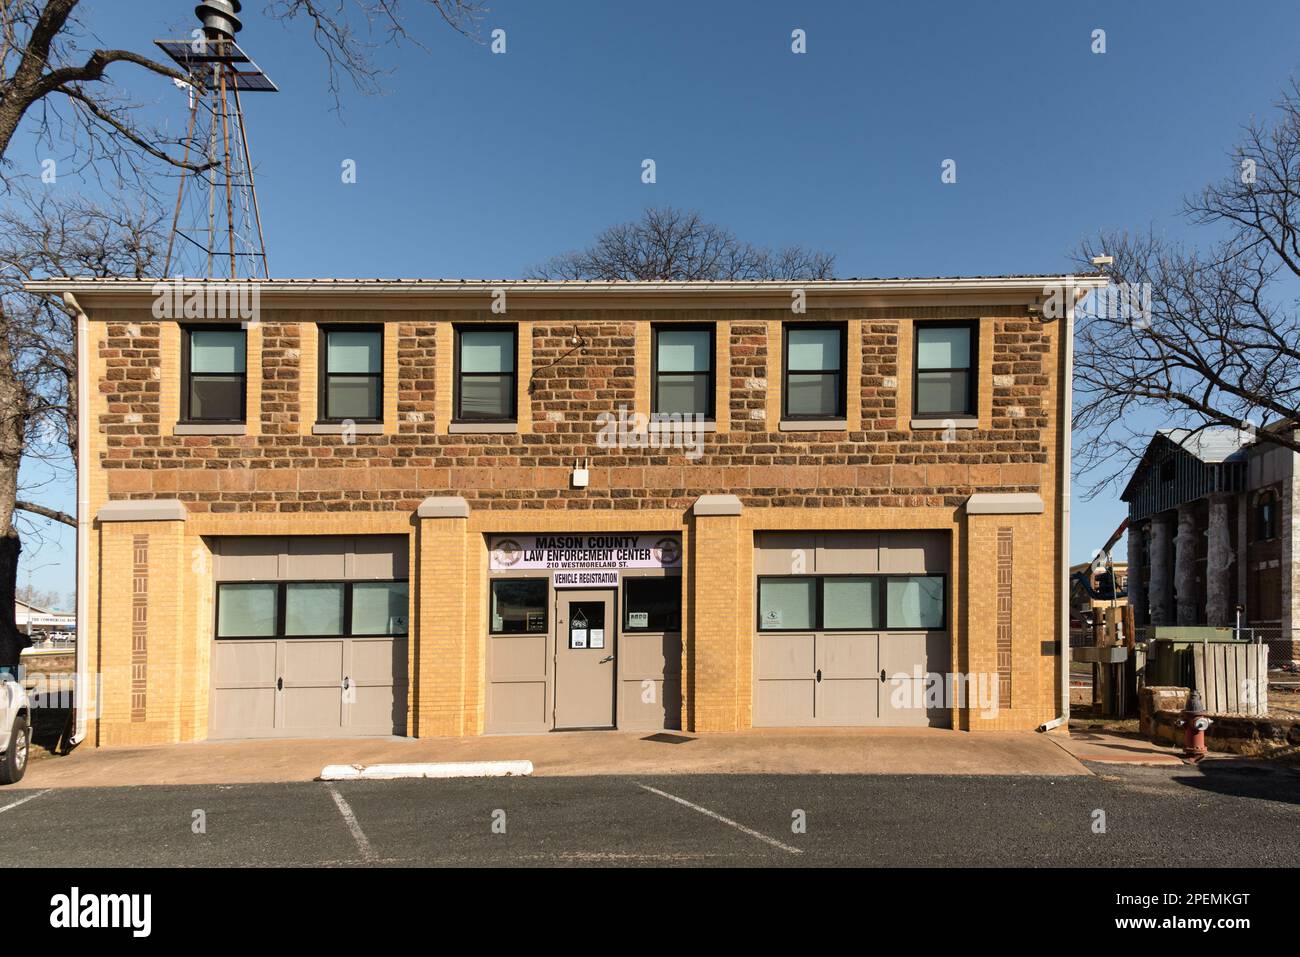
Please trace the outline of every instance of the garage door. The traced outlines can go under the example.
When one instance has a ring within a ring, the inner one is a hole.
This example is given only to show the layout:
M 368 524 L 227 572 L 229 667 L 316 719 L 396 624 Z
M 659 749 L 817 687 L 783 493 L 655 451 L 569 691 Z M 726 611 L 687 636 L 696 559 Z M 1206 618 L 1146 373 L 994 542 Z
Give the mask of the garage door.
M 754 668 L 754 726 L 948 726 L 951 713 L 933 694 L 933 674 L 946 675 L 950 668 L 950 634 L 948 630 L 948 536 L 943 533 L 760 533 L 756 538 L 757 599 Z
M 212 684 L 209 737 L 244 738 L 405 734 L 406 723 L 407 624 L 409 613 L 406 538 L 386 536 L 357 538 L 223 539 L 213 541 L 216 564 L 216 631 L 211 662 Z

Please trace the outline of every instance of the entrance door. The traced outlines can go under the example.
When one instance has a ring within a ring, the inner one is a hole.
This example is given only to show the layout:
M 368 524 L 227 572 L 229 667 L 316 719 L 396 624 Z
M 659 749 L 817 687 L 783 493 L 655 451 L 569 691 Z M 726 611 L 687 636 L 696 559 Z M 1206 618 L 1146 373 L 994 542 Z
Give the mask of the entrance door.
M 555 699 L 555 729 L 610 728 L 615 727 L 615 678 L 616 674 L 615 591 L 561 590 L 557 592 Z

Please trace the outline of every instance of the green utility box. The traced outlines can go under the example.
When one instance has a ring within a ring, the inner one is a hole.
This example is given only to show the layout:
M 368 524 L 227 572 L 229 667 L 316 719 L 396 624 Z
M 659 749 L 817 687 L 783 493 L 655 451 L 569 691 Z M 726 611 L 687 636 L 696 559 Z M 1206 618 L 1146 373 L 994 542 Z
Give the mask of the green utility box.
M 1153 626 L 1147 629 L 1146 660 L 1143 675 L 1143 685 L 1194 687 L 1194 665 L 1191 648 L 1206 643 L 1216 644 L 1221 643 L 1240 644 L 1245 642 L 1238 638 L 1235 629 L 1203 626 Z

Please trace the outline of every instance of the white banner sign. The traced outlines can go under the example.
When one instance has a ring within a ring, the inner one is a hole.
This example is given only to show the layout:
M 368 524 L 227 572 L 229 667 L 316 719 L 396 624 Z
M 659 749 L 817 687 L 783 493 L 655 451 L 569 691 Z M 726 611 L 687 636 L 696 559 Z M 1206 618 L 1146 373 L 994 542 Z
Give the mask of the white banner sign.
M 681 565 L 681 544 L 679 534 L 639 534 L 600 533 L 583 535 L 537 535 L 497 536 L 489 539 L 491 571 L 533 570 L 544 569 L 556 570 L 643 569 L 677 568 Z
M 591 588 L 618 587 L 620 579 L 620 572 L 616 570 L 582 571 L 563 571 L 557 570 L 552 573 L 552 583 L 555 588 L 577 588 L 584 587 Z

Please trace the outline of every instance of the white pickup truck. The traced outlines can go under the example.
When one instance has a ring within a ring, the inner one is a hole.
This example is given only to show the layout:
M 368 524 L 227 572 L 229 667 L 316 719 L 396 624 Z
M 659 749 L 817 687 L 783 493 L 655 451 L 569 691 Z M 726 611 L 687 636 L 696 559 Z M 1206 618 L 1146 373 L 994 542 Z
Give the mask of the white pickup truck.
M 13 784 L 22 779 L 27 765 L 31 741 L 30 704 L 23 688 L 8 671 L 0 670 L 0 785 Z

